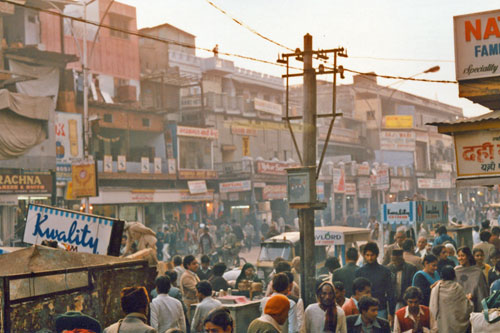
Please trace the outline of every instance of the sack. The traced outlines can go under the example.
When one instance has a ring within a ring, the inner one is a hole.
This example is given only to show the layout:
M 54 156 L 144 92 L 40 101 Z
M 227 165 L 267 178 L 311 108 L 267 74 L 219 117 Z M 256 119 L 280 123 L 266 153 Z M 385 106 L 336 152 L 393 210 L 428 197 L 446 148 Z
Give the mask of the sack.
M 490 324 L 485 319 L 482 313 L 472 312 L 470 315 L 470 321 L 472 329 L 472 333 L 495 333 L 500 332 L 500 322 L 496 323 Z
M 489 296 L 483 299 L 481 302 L 485 319 L 488 323 L 494 323 L 500 321 L 500 316 L 498 316 L 490 321 L 488 311 L 489 309 L 500 308 L 500 290 L 496 290 Z

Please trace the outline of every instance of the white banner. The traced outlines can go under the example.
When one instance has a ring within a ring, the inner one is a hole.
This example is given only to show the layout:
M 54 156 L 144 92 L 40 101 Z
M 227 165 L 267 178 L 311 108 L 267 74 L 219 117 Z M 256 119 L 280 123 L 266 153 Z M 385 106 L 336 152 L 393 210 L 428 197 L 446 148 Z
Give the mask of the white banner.
M 491 176 L 500 174 L 500 151 L 500 131 L 479 130 L 474 132 L 458 133 L 454 136 L 456 153 L 457 173 L 457 177 L 470 176 Z
M 456 70 L 456 80 L 462 80 L 495 77 L 500 75 L 499 67 L 500 65 L 500 42 L 499 23 L 497 19 L 500 15 L 500 10 L 491 11 L 464 15 L 454 17 L 455 64 Z
M 150 172 L 149 167 L 149 158 L 147 157 L 141 157 L 141 173 L 146 173 L 146 174 Z
M 406 131 L 405 132 L 391 131 L 380 131 L 380 150 L 405 151 L 415 151 L 416 144 L 416 140 L 415 133 Z
M 119 172 L 125 172 L 126 170 L 126 156 L 124 155 L 118 155 L 117 158 L 117 168 Z
M 358 191 L 358 197 L 366 199 L 367 198 L 371 198 L 371 188 L 370 179 L 366 177 L 359 177 L 358 180 L 358 187 L 357 185 Z
M 246 191 L 250 191 L 251 189 L 251 183 L 250 179 L 245 181 L 239 181 L 223 183 L 220 183 L 219 186 L 220 193 L 239 192 Z
M 190 194 L 199 194 L 206 193 L 207 191 L 206 181 L 204 180 L 200 180 L 196 181 L 189 181 L 187 182 L 188 184 Z
M 65 210 L 61 210 L 51 207 L 30 204 L 26 221 L 26 226 L 23 241 L 27 243 L 40 245 L 43 240 L 52 240 L 62 244 L 71 251 L 107 255 L 108 247 L 111 235 L 113 220 L 101 217 Z
M 112 173 L 112 156 L 110 155 L 104 155 L 103 164 L 103 172 L 108 173 Z
M 315 233 L 315 245 L 317 246 L 321 245 L 322 246 L 343 245 L 345 244 L 344 234 L 340 232 L 335 232 L 323 230 L 318 230 L 316 229 L 314 233 Z
M 161 174 L 162 172 L 162 159 L 159 157 L 155 157 L 154 160 L 154 173 L 157 174 Z
M 56 159 L 57 163 L 70 163 L 79 160 L 83 158 L 82 114 L 78 114 L 62 112 L 56 112 L 55 128 L 56 140 Z

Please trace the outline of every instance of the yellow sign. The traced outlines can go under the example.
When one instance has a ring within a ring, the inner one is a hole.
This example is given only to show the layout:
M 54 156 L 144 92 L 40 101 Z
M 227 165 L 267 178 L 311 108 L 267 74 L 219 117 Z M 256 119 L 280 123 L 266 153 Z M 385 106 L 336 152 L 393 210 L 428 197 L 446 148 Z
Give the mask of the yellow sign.
M 248 136 L 244 136 L 243 138 L 242 136 L 242 150 L 243 156 L 250 156 L 250 145 L 249 138 Z
M 413 128 L 413 116 L 409 115 L 389 115 L 384 117 L 385 127 L 386 128 L 399 128 L 397 129 L 406 128 Z
M 96 164 L 91 161 L 87 161 L 72 165 L 72 191 L 74 197 L 93 197 L 98 196 L 97 183 Z

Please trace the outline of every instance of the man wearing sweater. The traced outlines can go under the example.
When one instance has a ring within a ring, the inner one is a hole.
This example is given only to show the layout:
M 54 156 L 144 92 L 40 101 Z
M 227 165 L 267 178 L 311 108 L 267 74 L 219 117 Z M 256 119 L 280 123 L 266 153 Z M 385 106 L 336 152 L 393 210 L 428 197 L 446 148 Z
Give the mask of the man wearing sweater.
M 281 333 L 282 331 L 280 326 L 284 324 L 287 320 L 288 316 L 288 312 L 290 307 L 290 302 L 286 296 L 279 294 L 270 297 L 265 305 L 264 314 L 260 317 L 252 321 L 249 326 L 247 332 L 250 333 Z
M 372 283 L 372 296 L 379 300 L 380 304 L 378 312 L 379 317 L 389 319 L 389 321 L 392 325 L 395 310 L 394 293 L 394 287 L 392 283 L 392 275 L 390 270 L 377 262 L 377 258 L 379 254 L 379 249 L 377 244 L 373 242 L 368 242 L 363 249 L 363 256 L 365 263 L 365 265 L 361 267 L 356 271 L 355 276 L 367 278 Z

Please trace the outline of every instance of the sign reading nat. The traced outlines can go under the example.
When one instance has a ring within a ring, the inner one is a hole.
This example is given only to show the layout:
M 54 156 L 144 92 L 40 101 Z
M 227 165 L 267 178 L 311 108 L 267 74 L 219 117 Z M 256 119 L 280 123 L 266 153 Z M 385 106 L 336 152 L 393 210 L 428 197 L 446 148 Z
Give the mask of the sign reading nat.
M 49 240 L 56 241 L 64 246 L 69 251 L 107 255 L 112 232 L 114 220 L 96 216 L 58 209 L 53 207 L 31 204 L 29 207 L 23 241 L 32 244 L 40 244 L 45 240 Z

